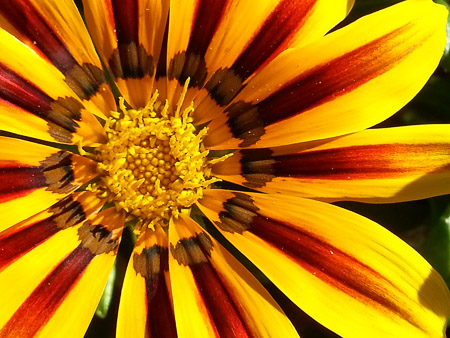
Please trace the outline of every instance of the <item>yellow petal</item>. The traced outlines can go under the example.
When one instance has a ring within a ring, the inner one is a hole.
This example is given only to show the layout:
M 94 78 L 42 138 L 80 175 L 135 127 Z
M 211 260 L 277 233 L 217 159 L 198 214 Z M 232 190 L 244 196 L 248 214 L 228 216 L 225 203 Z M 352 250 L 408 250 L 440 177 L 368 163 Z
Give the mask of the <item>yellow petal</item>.
M 208 190 L 199 204 L 200 208 L 228 240 L 244 254 L 298 306 L 317 321 L 343 337 L 361 337 L 361 332 L 374 337 L 442 337 L 450 310 L 450 295 L 443 280 L 424 259 L 405 243 L 382 227 L 361 216 L 326 203 L 281 195 L 267 195 L 215 190 Z
M 4 215 L 0 227 L 1 231 L 49 207 L 97 175 L 95 162 L 81 156 L 57 149 L 29 142 L 6 137 L 0 137 L 0 214 Z
M 4 327 L 7 322 L 27 299 L 41 282 L 47 276 L 72 252 L 78 247 L 79 243 L 76 228 L 70 228 L 59 232 L 30 252 L 25 255 L 2 271 L 0 275 L 0 282 L 2 297 L 2 305 L 0 308 L 0 327 Z M 29 325 L 38 325 L 39 321 L 29 319 Z M 0 331 L 4 336 L 5 332 Z M 14 332 L 10 332 L 11 337 Z
M 450 167 L 450 128 L 446 125 L 424 125 L 382 129 L 372 129 L 338 138 L 283 147 L 253 150 L 243 150 L 235 153 L 231 158 L 217 164 L 213 169 L 215 175 L 225 180 L 266 192 L 291 194 L 297 196 L 318 199 L 327 201 L 348 200 L 377 203 L 398 202 L 426 198 L 449 193 Z
M 208 307 L 195 278 L 191 266 L 195 263 L 206 262 L 207 260 L 199 243 L 199 238 L 192 239 L 192 232 L 184 220 L 179 219 L 175 225 L 172 221 L 169 227 L 169 242 L 170 246 L 169 265 L 172 295 L 174 306 L 174 310 L 178 334 L 181 337 L 219 337 L 220 332 L 218 332 L 214 324 L 214 319 L 210 317 Z M 187 245 L 191 244 L 193 254 L 187 253 Z M 190 262 L 182 263 L 181 258 L 183 257 Z M 237 325 L 242 329 L 242 323 L 237 320 Z M 202 232 L 204 238 L 209 239 L 209 236 Z M 231 313 L 236 316 L 236 312 Z M 181 242 L 183 239 L 186 243 Z
M 446 39 L 445 27 L 448 13 L 445 8 L 430 1 L 406 1 L 363 18 L 303 48 L 295 48 L 282 53 L 249 82 L 222 115 L 212 121 L 205 143 L 210 149 L 234 149 L 240 147 L 272 147 L 338 136 L 370 127 L 392 115 L 408 102 L 421 89 L 436 67 L 442 55 Z
M 169 237 L 171 252 L 169 261 L 172 289 L 178 333 L 182 337 L 202 336 L 235 337 L 257 336 L 264 337 L 298 337 L 297 333 L 285 314 L 259 282 L 241 264 L 216 241 L 204 232 L 202 228 L 187 216 L 183 214 L 169 226 Z
M 1 249 L 0 256 L 0 272 L 12 263 L 28 252 L 46 241 L 61 230 L 77 225 L 77 224 L 93 217 L 103 205 L 104 201 L 97 198 L 96 195 L 89 192 L 80 192 L 69 195 L 48 209 L 13 226 L 0 233 L 0 245 Z
M 98 58 L 88 32 L 78 11 L 73 1 L 67 0 L 54 0 L 44 1 L 34 0 L 26 1 L 4 0 L 0 9 L 0 26 L 8 31 L 43 58 L 48 60 L 64 75 L 64 80 L 82 101 L 91 103 L 100 109 L 100 116 L 104 116 L 104 111 L 107 115 L 115 106 L 115 102 L 102 70 L 102 66 Z M 94 108 L 91 112 L 98 113 Z
M 124 214 L 117 213 L 114 209 L 108 209 L 101 212 L 91 221 L 87 221 L 80 226 L 70 227 L 58 233 L 5 269 L 0 275 L 0 285 L 2 285 L 2 300 L 14 298 L 2 305 L 0 316 L 1 336 L 40 336 L 45 337 L 64 336 L 79 337 L 84 334 L 92 318 L 113 264 L 119 243 L 124 220 Z
M 83 0 L 84 8 L 87 22 L 94 41 L 102 58 L 109 69 L 123 97 L 135 108 L 144 107 L 147 103 L 152 94 L 154 76 L 163 42 L 169 7 L 168 1 L 152 0 L 126 1 L 104 0 Z
M 323 0 L 295 0 L 259 1 L 257 7 L 252 0 L 232 1 L 225 9 L 220 22 L 210 42 L 203 41 L 210 44 L 205 54 L 205 62 L 208 72 L 206 87 L 195 99 L 196 108 L 194 112 L 194 117 L 197 123 L 204 123 L 218 115 L 247 82 L 249 78 L 260 72 L 271 60 L 286 49 L 303 46 L 323 36 L 328 30 L 345 17 L 352 6 L 354 1 L 340 0 L 335 1 Z
M 94 145 L 105 141 L 104 130 L 92 113 L 102 115 L 91 101 L 81 102 L 65 81 L 64 75 L 52 64 L 4 30 L 0 28 L 0 48 L 2 52 L 0 56 L 0 129 L 18 134 L 60 143 L 78 143 L 82 141 L 86 145 Z
M 168 272 L 168 245 L 166 235 L 159 225 L 155 231 L 147 229 L 138 239 L 128 265 L 122 290 L 119 311 L 117 329 L 117 337 L 156 337 L 163 333 L 164 337 L 177 337 L 176 328 L 170 291 L 170 282 Z

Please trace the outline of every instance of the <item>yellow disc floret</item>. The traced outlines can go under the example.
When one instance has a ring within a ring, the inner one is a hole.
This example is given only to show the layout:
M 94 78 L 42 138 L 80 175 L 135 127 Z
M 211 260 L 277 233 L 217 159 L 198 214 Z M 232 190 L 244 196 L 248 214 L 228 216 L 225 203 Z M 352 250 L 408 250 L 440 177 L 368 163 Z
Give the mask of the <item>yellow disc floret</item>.
M 184 90 L 176 111 L 170 112 L 168 102 L 161 103 L 156 92 L 146 107 L 140 110 L 127 109 L 122 98 L 120 102 L 121 112 L 114 112 L 104 126 L 109 141 L 97 149 L 98 169 L 101 174 L 101 181 L 91 186 L 91 190 L 97 191 L 118 207 L 139 218 L 145 223 L 150 224 L 176 217 L 183 208 L 187 208 L 202 197 L 202 190 L 219 179 L 210 178 L 210 169 L 207 158 L 208 151 L 203 148 L 202 140 L 207 132 L 206 128 L 197 132 L 189 115 L 193 110 L 192 105 L 180 112 L 185 92 Z

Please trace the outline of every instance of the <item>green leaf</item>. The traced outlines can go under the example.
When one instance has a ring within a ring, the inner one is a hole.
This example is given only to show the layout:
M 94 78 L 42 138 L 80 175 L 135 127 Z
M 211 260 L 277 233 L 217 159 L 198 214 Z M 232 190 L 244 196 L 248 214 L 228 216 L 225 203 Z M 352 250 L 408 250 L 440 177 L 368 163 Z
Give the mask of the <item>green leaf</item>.
M 432 226 L 419 250 L 419 251 L 429 262 L 443 277 L 447 284 L 450 284 L 450 204 L 449 204 L 438 220 Z
M 440 75 L 433 75 L 426 85 L 418 95 L 403 109 L 399 113 L 403 124 L 443 123 L 447 123 L 450 122 L 450 80 Z
M 114 265 L 109 276 L 108 280 L 102 295 L 101 299 L 97 308 L 96 311 L 95 315 L 103 319 L 105 319 L 108 313 L 111 303 L 113 297 L 113 293 L 114 285 L 116 277 L 116 265 Z
M 446 46 L 443 57 L 440 64 L 444 71 L 448 73 L 450 72 L 450 17 L 449 15 L 447 22 L 447 41 Z M 447 0 L 435 0 L 435 2 L 443 5 L 447 7 L 448 10 L 450 10 L 450 2 Z

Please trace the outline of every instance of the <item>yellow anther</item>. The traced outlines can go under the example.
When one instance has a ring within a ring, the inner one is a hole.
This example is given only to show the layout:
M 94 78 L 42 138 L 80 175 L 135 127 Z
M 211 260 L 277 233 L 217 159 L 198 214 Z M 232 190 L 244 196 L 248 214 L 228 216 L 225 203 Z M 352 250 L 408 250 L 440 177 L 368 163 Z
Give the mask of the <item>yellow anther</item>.
M 204 149 L 202 141 L 207 132 L 206 127 L 198 132 L 192 123 L 193 119 L 189 116 L 193 109 L 193 104 L 183 109 L 183 103 L 188 87 L 188 80 L 184 86 L 175 110 L 171 110 L 167 101 L 158 101 L 158 92 L 154 93 L 146 106 L 140 110 L 128 109 L 123 98 L 119 100 L 119 112 L 113 112 L 110 119 L 104 124 L 109 143 L 99 147 L 97 152 L 98 170 L 102 175 L 101 181 L 89 188 L 100 194 L 109 201 L 114 202 L 117 208 L 126 210 L 132 215 L 141 219 L 141 223 L 151 227 L 159 222 L 166 222 L 172 217 L 178 217 L 179 213 L 190 206 L 203 196 L 203 190 L 220 179 L 211 177 L 211 166 L 207 157 L 208 151 Z M 215 164 L 221 159 L 213 159 Z
M 211 159 L 209 160 L 209 164 L 211 165 L 224 161 L 230 157 L 233 156 L 233 153 L 229 153 L 229 154 L 224 155 L 220 157 Z
M 86 156 L 84 155 L 88 154 L 83 148 L 82 140 L 79 140 L 77 144 L 78 150 L 80 154 L 81 155 Z

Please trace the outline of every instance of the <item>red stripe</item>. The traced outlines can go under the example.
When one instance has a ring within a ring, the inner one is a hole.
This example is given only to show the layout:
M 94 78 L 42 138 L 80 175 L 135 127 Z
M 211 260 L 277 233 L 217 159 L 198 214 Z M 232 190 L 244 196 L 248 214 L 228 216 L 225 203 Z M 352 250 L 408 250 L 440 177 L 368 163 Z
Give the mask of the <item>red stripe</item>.
M 300 114 L 317 106 L 333 100 L 354 90 L 365 83 L 389 70 L 415 49 L 411 48 L 407 49 L 402 45 L 408 40 L 406 35 L 401 42 L 398 37 L 409 29 L 409 24 L 350 52 L 317 67 L 287 83 L 279 90 L 257 104 L 253 104 L 242 102 L 236 102 L 227 108 L 228 119 L 227 124 L 234 137 L 242 139 L 241 147 L 246 147 L 257 142 L 265 132 L 264 127 Z M 397 38 L 395 45 L 391 41 Z
M 0 336 L 9 337 L 33 337 L 40 329 L 44 327 L 81 277 L 87 267 L 95 256 L 87 249 L 80 246 L 69 255 L 42 281 L 9 320 L 0 332 Z
M 212 318 L 212 322 L 215 326 L 220 337 L 250 337 L 251 335 L 244 320 L 241 315 L 242 310 L 239 306 L 232 298 L 217 273 L 209 263 L 201 263 L 190 266 L 192 272 L 199 292 L 201 295 Z
M 113 11 L 115 23 L 116 33 L 119 45 L 122 44 L 127 44 L 134 41 L 137 45 L 139 44 L 138 29 L 139 18 L 138 17 L 138 1 L 134 0 L 112 0 Z
M 118 47 L 110 56 L 108 63 L 115 78 L 141 78 L 154 73 L 154 62 L 153 55 L 148 55 L 139 38 L 139 28 L 140 24 L 139 9 L 140 4 L 146 5 L 142 2 L 131 0 L 112 0 L 112 10 L 114 18 Z
M 257 215 L 253 220 L 248 231 L 265 241 L 291 259 L 295 260 L 298 264 L 325 282 L 355 298 L 365 303 L 369 302 L 374 305 L 381 306 L 413 323 L 413 319 L 408 312 L 397 304 L 395 298 L 386 287 L 393 288 L 392 284 L 371 268 L 312 234 L 284 222 L 263 216 Z M 401 291 L 394 287 L 397 293 Z
M 433 155 L 426 158 L 422 154 L 445 154 L 445 146 L 433 144 L 427 145 L 397 145 L 382 144 L 380 145 L 354 146 L 350 147 L 310 151 L 297 154 L 278 156 L 271 156 L 267 158 L 277 161 L 271 165 L 272 174 L 278 177 L 284 177 L 349 180 L 354 179 L 379 179 L 411 174 L 411 172 L 420 172 L 425 168 L 432 167 L 436 170 L 432 163 Z M 251 168 L 259 162 L 247 163 L 245 154 L 242 159 L 245 174 L 256 173 Z
M 70 195 L 49 208 L 50 216 L 34 223 L 27 224 L 24 226 L 9 229 L 0 234 L 0 271 L 4 268 L 51 237 L 59 231 L 82 222 L 86 217 L 82 206 L 78 201 L 74 201 Z
M 35 50 L 41 53 L 66 76 L 65 80 L 69 87 L 83 100 L 88 99 L 97 93 L 100 85 L 106 81 L 101 69 L 91 64 L 87 63 L 79 65 L 59 35 L 54 23 L 47 21 L 29 1 L 23 0 L 5 0 L 1 2 L 0 12 L 11 24 L 23 36 L 36 46 Z M 19 98 L 27 98 L 32 95 L 38 96 L 34 90 L 30 90 L 31 85 L 25 81 L 21 95 L 15 95 Z M 26 110 L 34 113 L 51 110 L 47 106 L 34 105 Z M 0 74 L 5 72 L 5 69 L 0 69 Z M 48 101 L 48 97 L 43 100 L 41 96 L 41 101 Z M 12 92 L 20 91 L 19 88 Z M 21 40 L 21 35 L 17 37 Z
M 169 21 L 169 17 L 168 15 L 167 20 L 165 27 L 165 30 L 163 38 L 162 43 L 160 54 L 158 59 L 158 63 L 156 68 L 155 77 L 156 81 L 158 78 L 167 76 L 167 51 L 168 37 Z
M 288 47 L 296 33 L 303 25 L 314 6 L 316 0 L 281 0 L 264 22 L 241 54 L 236 60 L 230 69 L 219 69 L 211 78 L 205 87 L 208 91 L 210 96 L 219 106 L 226 106 L 239 93 L 242 88 L 242 83 L 259 68 L 270 61 Z M 238 132 L 230 121 L 231 129 L 238 136 Z
M 218 0 L 214 1 L 198 0 L 196 10 L 193 27 L 191 33 L 187 53 L 193 53 L 200 56 L 204 56 L 215 32 L 220 23 L 226 5 L 229 0 Z
M 50 111 L 51 109 L 50 103 L 55 101 L 41 90 L 19 75 L 4 65 L 0 63 L 0 99 L 5 100 L 39 117 L 45 118 L 46 112 Z
M 247 337 L 251 335 L 251 331 L 248 327 L 242 315 L 244 310 L 240 308 L 239 303 L 234 300 L 232 294 L 218 272 L 212 266 L 209 261 L 210 253 L 213 247 L 213 243 L 207 234 L 203 232 L 193 237 L 185 238 L 178 241 L 175 247 L 171 246 L 171 254 L 179 264 L 191 270 L 196 286 L 197 291 L 201 296 L 206 307 L 206 313 L 202 314 L 207 317 L 215 332 L 218 337 Z
M 188 46 L 186 51 L 175 55 L 168 65 L 168 70 L 169 79 L 176 78 L 182 85 L 190 78 L 189 87 L 203 87 L 208 72 L 204 56 L 215 32 L 221 20 L 226 4 L 229 0 L 221 0 L 213 1 L 197 0 L 194 16 L 194 21 Z M 180 72 L 180 65 L 183 66 Z
M 393 50 L 391 41 L 408 28 L 405 26 L 375 40 L 313 69 L 307 73 L 301 75 L 279 91 L 273 94 L 258 104 L 258 116 L 265 126 L 295 115 L 348 93 L 374 78 L 386 72 L 408 55 L 413 49 L 407 50 L 400 49 L 401 53 Z
M 51 218 L 48 218 L 43 220 L 19 229 L 19 231 L 8 233 L 0 237 L 0 270 L 2 270 L 6 267 L 49 238 L 59 231 L 59 230 L 56 224 Z
M 55 101 L 40 89 L 18 74 L 4 65 L 0 63 L 0 99 L 5 101 L 49 122 L 51 122 L 73 133 L 78 125 L 74 120 L 80 120 L 80 110 L 84 107 L 72 97 L 59 98 Z
M 166 338 L 177 337 L 176 324 L 171 301 L 169 297 L 169 291 L 166 282 L 164 273 L 168 271 L 168 249 L 157 246 L 153 248 L 159 250 L 160 260 L 160 270 L 158 275 L 150 278 L 145 278 L 147 302 L 147 329 L 148 333 L 151 338 Z
M 290 41 L 297 31 L 301 28 L 317 0 L 282 0 L 279 3 L 262 25 L 250 44 L 246 48 L 235 62 L 232 68 L 236 74 L 238 74 L 243 81 L 262 65 L 268 62 L 288 47 Z
M 27 167 L 14 167 L 0 168 L 0 202 L 4 202 L 28 194 L 33 190 L 47 186 L 46 178 L 45 178 L 42 167 Z
M 30 3 L 29 1 L 23 0 L 2 0 L 0 8 L 0 12 L 19 32 L 25 36 L 37 46 L 57 68 L 64 72 L 72 69 L 76 62 L 63 42 L 59 38 L 53 29 L 51 23 L 48 23 Z

